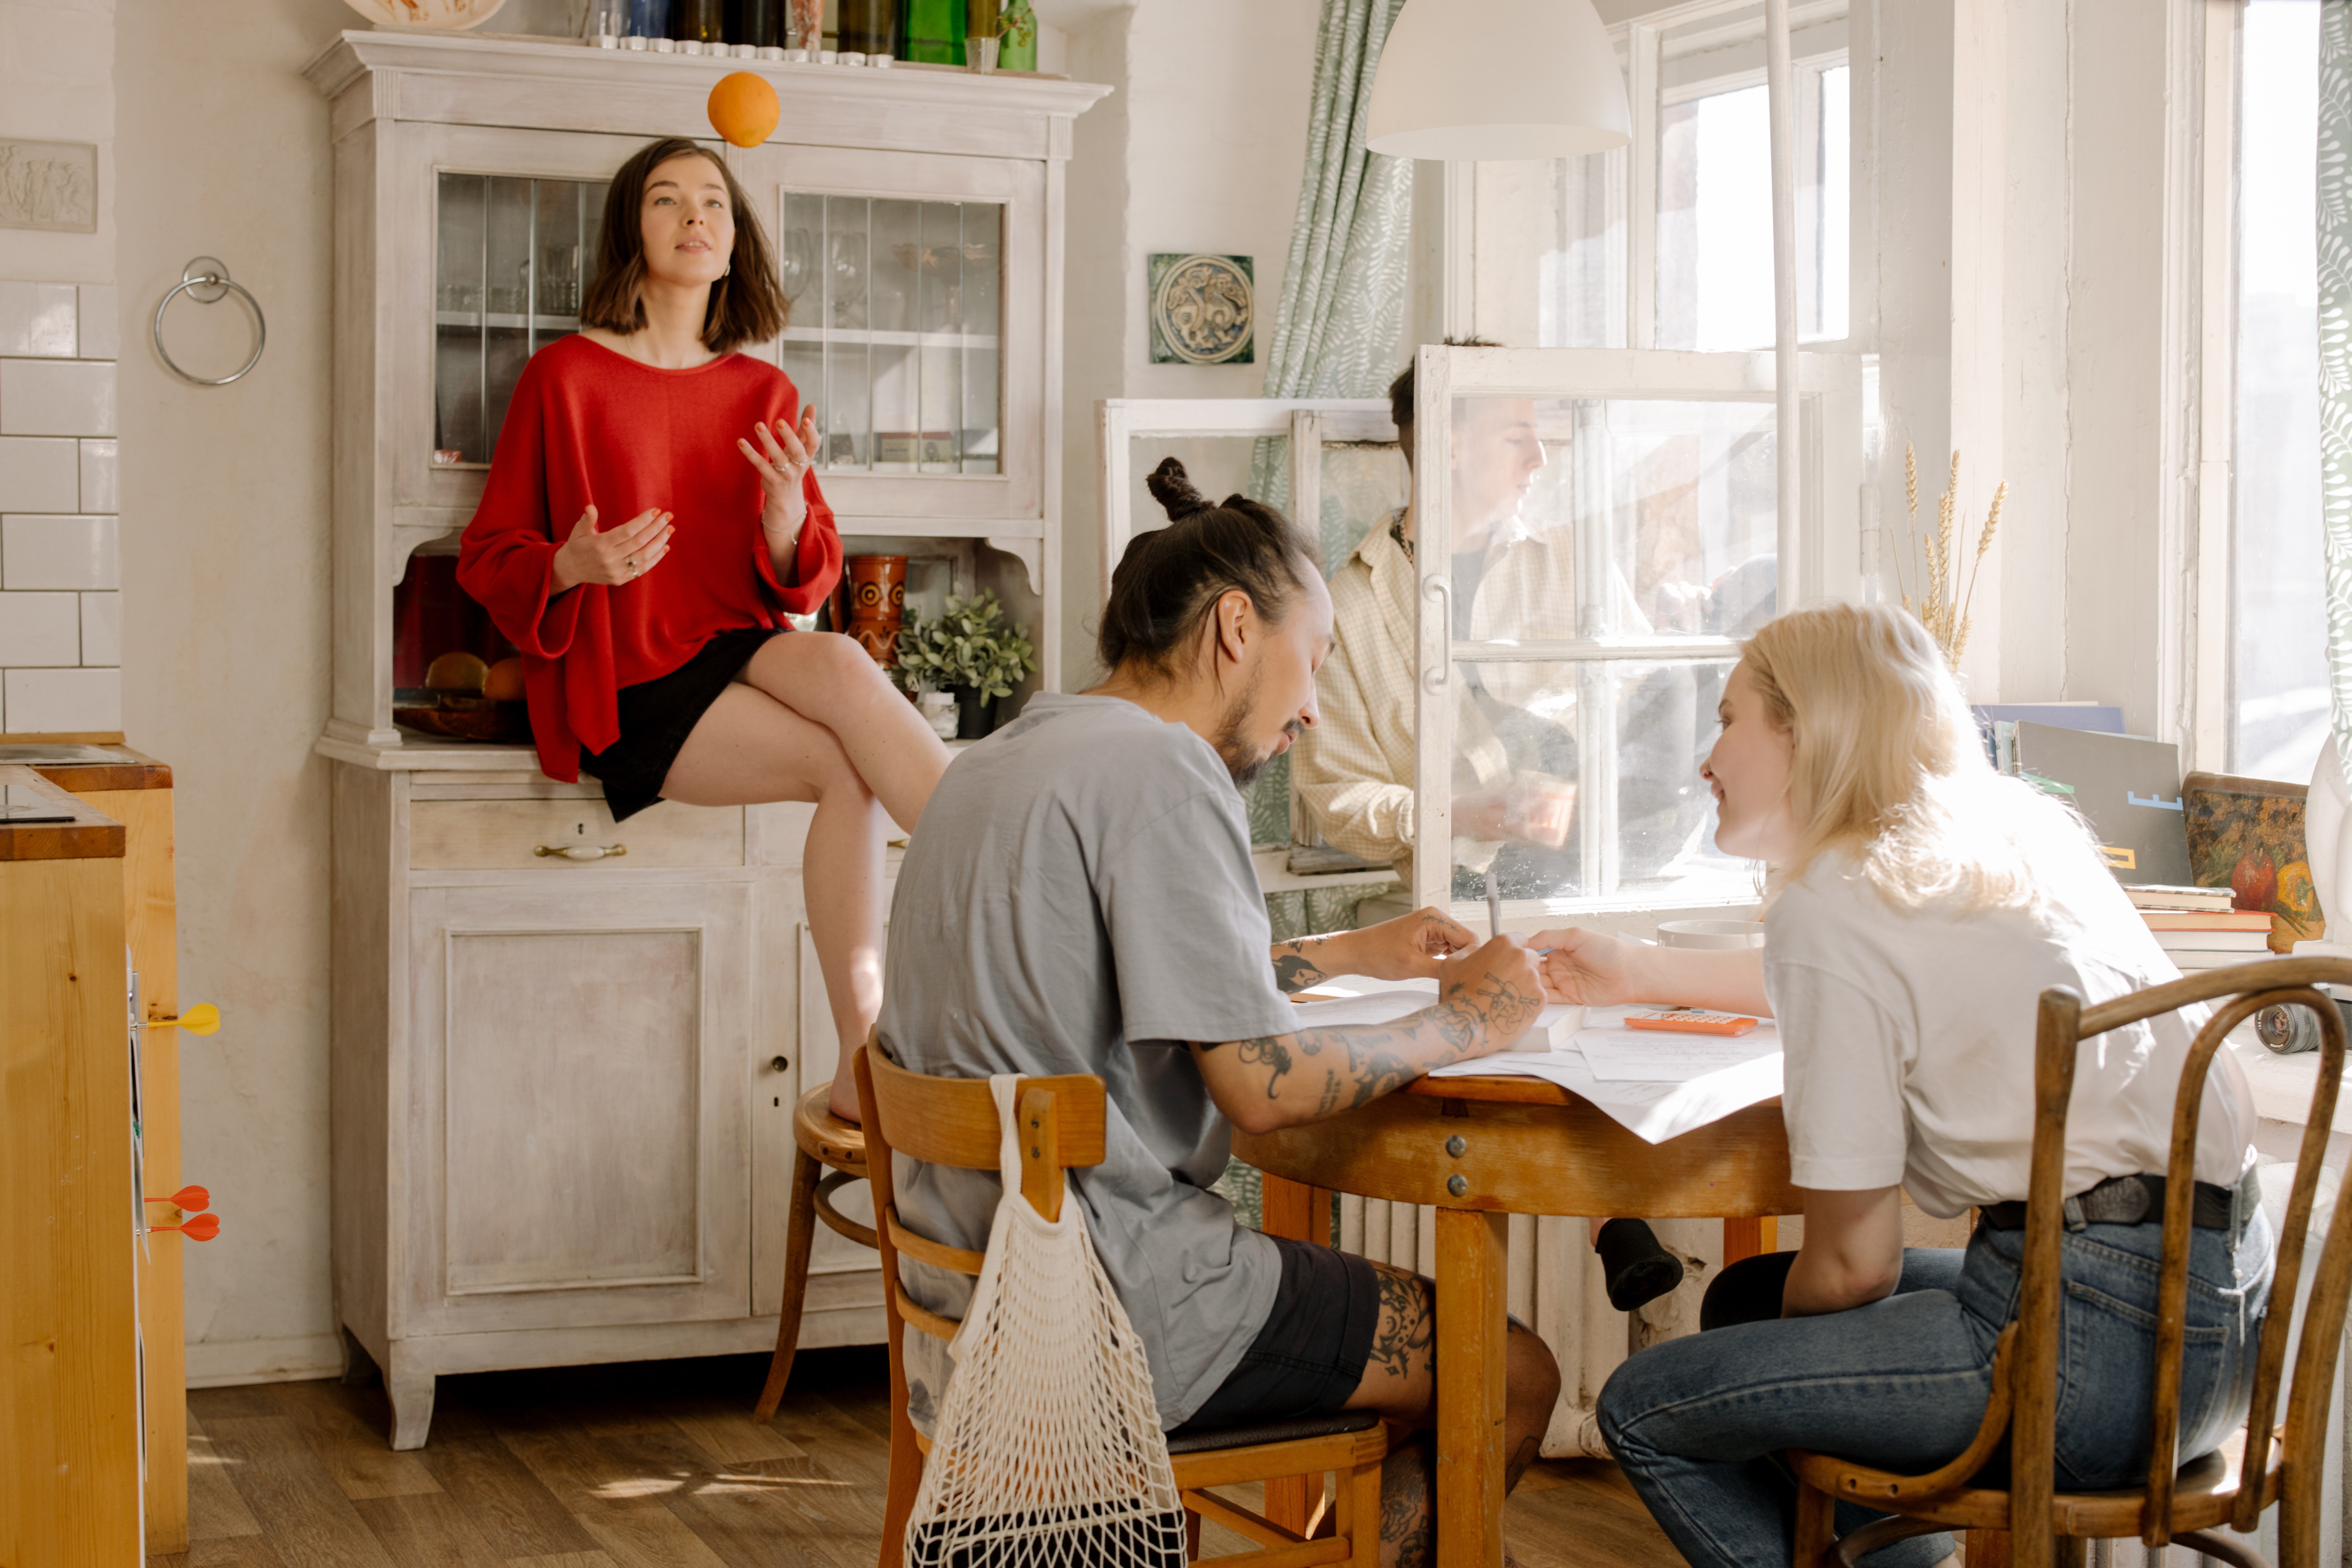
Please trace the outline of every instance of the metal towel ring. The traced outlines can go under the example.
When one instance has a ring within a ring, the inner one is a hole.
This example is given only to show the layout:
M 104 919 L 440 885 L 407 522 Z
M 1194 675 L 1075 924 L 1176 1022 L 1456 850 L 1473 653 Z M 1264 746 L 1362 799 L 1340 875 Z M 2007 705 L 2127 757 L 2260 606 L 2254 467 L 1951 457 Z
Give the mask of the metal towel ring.
M 198 257 L 185 266 L 182 281 L 165 295 L 154 313 L 152 332 L 156 351 L 167 367 L 183 380 L 199 386 L 221 386 L 236 381 L 252 370 L 261 358 L 267 341 L 266 319 L 257 300 L 246 288 L 231 279 L 224 263 L 208 257 Z M 243 298 L 254 313 L 257 338 L 251 356 L 240 369 L 222 378 L 204 378 L 189 374 L 172 359 L 163 342 L 161 332 L 164 313 L 172 300 L 184 291 L 199 303 L 208 304 L 219 301 L 232 290 Z

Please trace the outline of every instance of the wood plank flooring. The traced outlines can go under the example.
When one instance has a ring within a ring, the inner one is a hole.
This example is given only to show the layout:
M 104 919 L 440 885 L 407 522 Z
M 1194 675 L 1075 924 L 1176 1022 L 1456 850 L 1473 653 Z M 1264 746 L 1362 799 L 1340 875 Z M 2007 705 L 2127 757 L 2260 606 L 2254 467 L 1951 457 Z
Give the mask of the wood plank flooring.
M 381 1390 L 322 1381 L 192 1392 L 189 1401 L 192 1546 L 187 1553 L 148 1558 L 154 1568 L 874 1568 L 887 1465 L 887 1364 L 878 1347 L 803 1352 L 773 1426 L 754 1426 L 748 1413 L 765 1371 L 765 1356 L 713 1358 L 443 1378 L 428 1447 L 404 1455 L 388 1449 L 389 1412 Z M 1681 1562 L 1612 1464 L 1576 1460 L 1535 1466 L 1509 1502 L 1507 1535 L 1520 1568 L 1668 1568 Z M 1241 1542 L 1212 1527 L 1203 1544 L 1209 1552 L 1239 1550 Z

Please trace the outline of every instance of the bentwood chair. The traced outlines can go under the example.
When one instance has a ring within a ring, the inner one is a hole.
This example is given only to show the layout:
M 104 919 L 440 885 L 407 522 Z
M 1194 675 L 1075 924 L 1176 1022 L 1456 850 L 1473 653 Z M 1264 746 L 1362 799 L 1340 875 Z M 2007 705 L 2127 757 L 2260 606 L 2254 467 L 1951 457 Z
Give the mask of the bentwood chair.
M 1375 1568 L 1379 1558 L 1380 1477 L 1388 1445 L 1384 1427 L 1371 1412 L 1348 1412 L 1328 1417 L 1169 1436 L 1168 1446 L 1196 1558 L 1199 1520 L 1210 1519 L 1255 1543 L 1256 1548 L 1213 1560 L 1234 1568 L 1303 1568 L 1329 1563 Z M 996 1172 L 1003 1138 L 995 1102 L 987 1079 L 932 1078 L 903 1069 L 869 1045 L 854 1058 L 876 1203 L 887 1317 L 890 1378 L 890 1456 L 880 1568 L 901 1564 L 906 1529 L 931 1444 L 909 1420 L 903 1338 L 908 1328 L 949 1341 L 960 1325 L 916 1304 L 899 1282 L 900 1255 L 976 1278 L 985 1255 L 932 1241 L 906 1227 L 896 1211 L 890 1155 L 894 1151 L 926 1163 Z M 1105 1152 L 1105 1092 L 1097 1076 L 1074 1075 L 1022 1079 L 1015 1105 L 1025 1127 L 1022 1193 L 1049 1221 L 1059 1217 L 1066 1170 L 1098 1164 Z M 1322 1510 L 1308 1518 L 1305 1531 L 1292 1531 L 1209 1489 L 1337 1472 L 1336 1501 L 1329 1510 L 1335 1533 L 1317 1538 Z
M 842 1187 L 866 1177 L 866 1138 L 862 1129 L 834 1115 L 828 1108 L 830 1082 L 803 1094 L 796 1103 L 793 1122 L 796 1147 L 788 1211 L 784 1279 L 777 1341 L 767 1379 L 754 1409 L 753 1419 L 762 1425 L 770 1423 L 784 1392 L 796 1354 L 815 1221 L 820 1220 L 844 1237 L 870 1248 L 878 1247 L 876 1231 L 841 1214 L 833 1200 Z
M 1815 1452 L 1788 1454 L 1800 1484 L 1795 1562 L 1805 1568 L 1847 1565 L 1895 1540 L 1950 1528 L 1969 1530 L 1969 1568 L 1990 1558 L 2030 1568 L 2082 1563 L 2085 1541 L 2136 1536 L 2151 1550 L 2174 1542 L 2239 1568 L 2268 1568 L 2249 1541 L 2213 1533 L 2222 1527 L 2250 1535 L 2263 1511 L 2276 1502 L 2280 1556 L 2291 1568 L 2310 1568 L 2319 1561 L 2322 1472 L 2334 1371 L 2352 1286 L 2352 1202 L 2337 1202 L 2312 1277 L 2284 1422 L 2274 1424 L 2315 1200 L 2345 1061 L 2344 1025 L 2321 984 L 2352 983 L 2352 959 L 2284 959 L 2210 971 L 2089 1007 L 2071 988 L 2054 987 L 2041 994 L 2035 1073 L 2036 1109 L 2018 1315 L 1997 1340 L 1990 1401 L 1975 1438 L 1959 1457 L 1929 1475 L 1901 1475 Z M 2166 1179 L 2148 1470 L 2145 1486 L 2109 1491 L 2054 1491 L 2055 1389 L 2061 1321 L 2065 1120 L 2081 1043 L 2121 1026 L 2204 1000 L 2220 1004 L 2190 1048 L 2177 1093 Z M 2318 1018 L 2321 1035 L 2315 1089 L 2282 1233 L 2247 1424 L 2216 1453 L 2177 1464 L 2196 1136 L 2207 1068 L 2229 1031 L 2271 1005 L 2304 1005 Z M 1892 1515 L 1834 1539 L 1833 1507 L 1840 1499 Z M 2006 1484 L 1979 1484 L 1979 1474 L 2007 1438 L 2010 1457 Z

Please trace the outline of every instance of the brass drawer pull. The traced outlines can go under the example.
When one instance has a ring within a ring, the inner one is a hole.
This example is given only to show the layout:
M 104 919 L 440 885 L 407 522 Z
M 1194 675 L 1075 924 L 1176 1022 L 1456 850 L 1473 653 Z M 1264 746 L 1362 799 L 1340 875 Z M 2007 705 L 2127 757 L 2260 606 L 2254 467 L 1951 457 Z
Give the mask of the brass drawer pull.
M 535 847 L 533 853 L 538 858 L 558 857 L 575 861 L 593 861 L 624 856 L 627 853 L 625 844 L 617 844 L 608 847 L 583 845 L 556 847 L 541 844 Z

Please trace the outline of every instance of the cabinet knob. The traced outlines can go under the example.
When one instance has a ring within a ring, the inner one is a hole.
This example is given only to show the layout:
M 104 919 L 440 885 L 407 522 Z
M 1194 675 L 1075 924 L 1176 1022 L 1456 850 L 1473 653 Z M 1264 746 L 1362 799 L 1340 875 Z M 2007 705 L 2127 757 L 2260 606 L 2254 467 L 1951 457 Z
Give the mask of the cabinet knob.
M 788 1070 L 790 1065 L 789 1060 L 785 1056 L 778 1055 L 772 1058 L 769 1064 L 769 1069 L 779 1074 Z
M 556 857 L 576 861 L 594 861 L 608 858 L 620 858 L 627 853 L 625 843 L 606 847 L 578 845 L 556 847 L 541 844 L 535 847 L 534 855 L 540 858 Z

